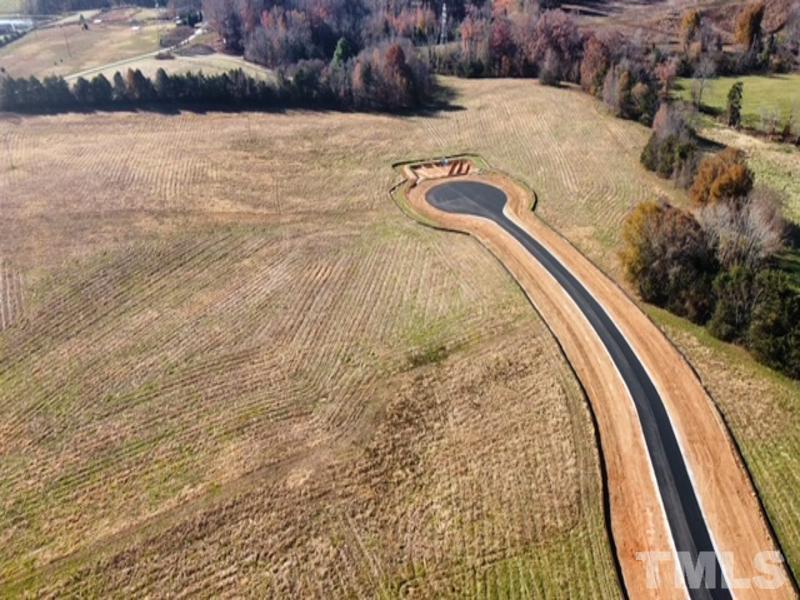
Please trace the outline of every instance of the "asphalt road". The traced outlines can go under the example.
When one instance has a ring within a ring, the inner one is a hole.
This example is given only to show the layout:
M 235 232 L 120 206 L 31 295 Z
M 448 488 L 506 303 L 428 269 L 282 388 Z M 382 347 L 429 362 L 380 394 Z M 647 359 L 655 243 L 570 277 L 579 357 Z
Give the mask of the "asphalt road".
M 697 564 L 698 557 L 713 558 L 714 579 L 706 578 L 699 589 L 692 589 L 686 582 L 691 599 L 727 599 L 732 597 L 726 585 L 714 547 L 674 431 L 664 404 L 647 372 L 625 338 L 605 311 L 586 288 L 546 249 L 521 228 L 502 213 L 507 199 L 504 192 L 496 187 L 478 182 L 460 181 L 438 184 L 428 192 L 426 198 L 431 205 L 445 212 L 464 214 L 486 218 L 496 223 L 523 246 L 557 281 L 577 305 L 597 333 L 616 366 L 633 398 L 676 549 L 683 557 L 691 557 L 693 566 Z M 666 551 L 670 549 L 657 548 L 641 550 Z

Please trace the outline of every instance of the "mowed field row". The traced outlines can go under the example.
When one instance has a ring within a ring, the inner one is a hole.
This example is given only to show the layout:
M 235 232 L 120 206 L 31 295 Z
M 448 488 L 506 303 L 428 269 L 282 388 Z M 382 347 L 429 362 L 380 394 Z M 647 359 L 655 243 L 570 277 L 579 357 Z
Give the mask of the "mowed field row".
M 0 332 L 14 324 L 23 313 L 24 302 L 23 293 L 24 288 L 20 273 L 14 269 L 9 260 L 0 258 Z
M 328 593 L 353 593 L 375 588 L 368 566 L 376 561 L 386 573 L 386 590 L 452 578 L 462 561 L 477 562 L 465 585 L 479 585 L 494 564 L 511 558 L 519 564 L 499 585 L 535 585 L 528 552 L 557 534 L 569 537 L 589 526 L 602 528 L 596 462 L 583 398 L 553 350 L 543 353 L 531 334 L 553 343 L 522 304 L 509 311 L 497 306 L 488 289 L 514 291 L 501 269 L 467 238 L 456 240 L 462 260 L 457 266 L 444 260 L 444 241 L 419 239 L 405 222 L 395 236 L 348 235 L 349 245 L 338 235 L 267 235 L 254 229 L 192 237 L 163 249 L 128 250 L 61 290 L 6 341 L 17 358 L 2 365 L 5 414 L 0 439 L 4 440 L 3 501 L 9 507 L 1 527 L 16 549 L 37 548 L 37 556 L 58 557 L 87 540 L 107 540 L 134 523 L 258 470 L 295 461 L 312 465 L 278 479 L 282 484 L 264 489 L 268 476 L 236 503 L 235 522 L 280 509 L 285 513 L 259 525 L 270 554 L 251 563 L 257 577 L 265 577 L 287 550 L 306 536 L 295 528 L 313 518 L 291 510 L 316 510 L 334 494 L 343 502 L 333 523 L 319 523 L 330 545 L 344 544 L 334 556 L 317 557 L 315 548 L 301 547 L 297 566 L 310 559 L 343 563 L 339 589 L 334 578 Z M 87 575 L 88 581 L 129 593 L 186 586 L 169 561 L 156 561 L 153 572 L 130 579 L 123 557 Z M 424 370 L 436 396 L 410 367 L 409 355 L 429 344 L 458 350 L 444 377 Z M 193 582 L 199 589 L 213 590 L 221 557 L 178 546 L 171 549 L 211 579 Z M 231 536 L 230 566 L 250 564 L 241 554 L 262 546 L 232 523 L 212 535 Z M 456 539 L 433 539 L 418 526 L 443 517 L 424 502 L 449 502 L 452 521 L 442 532 Z M 11 581 L 26 574 L 25 552 L 6 552 L 3 573 Z M 496 378 L 507 391 L 489 396 L 515 405 L 483 411 L 485 381 Z M 363 494 L 384 498 L 383 485 L 394 490 L 380 511 L 389 522 L 374 521 L 369 503 L 352 503 Z M 388 542 L 378 559 L 361 546 L 359 527 Z M 309 592 L 293 572 L 280 573 L 278 591 Z M 490 286 L 464 286 L 473 270 L 494 274 Z M 310 479 L 293 501 L 285 495 L 297 477 Z M 399 536 L 409 536 L 407 554 L 393 563 Z M 435 450 L 443 427 L 449 434 L 449 454 Z M 467 394 L 459 388 L 466 383 L 452 374 L 477 372 Z M 607 550 L 600 535 L 600 545 L 584 549 L 583 561 Z M 426 494 L 403 489 L 434 476 Z M 439 393 L 453 398 L 460 411 L 440 407 Z M 530 506 L 548 506 L 548 511 L 531 521 Z M 407 415 L 408 403 L 424 403 L 419 415 Z M 582 427 L 578 447 L 565 433 Z M 614 585 L 612 568 L 596 585 Z M 412 459 L 420 452 L 430 464 L 421 469 Z M 397 415 L 375 417 L 394 402 Z M 365 439 L 366 447 L 352 446 L 352 438 Z M 217 509 L 202 517 L 217 523 Z M 386 429 L 372 435 L 369 423 Z M 436 567 L 428 578 L 416 572 Z M 532 433 L 542 442 L 528 445 Z M 462 516 L 466 509 L 481 517 Z
M 604 115 L 579 91 L 547 89 L 526 81 L 447 81 L 457 92 L 452 111 L 410 117 L 298 112 L 279 114 L 97 114 L 0 120 L 9 151 L 0 153 L 0 253 L 18 273 L 25 312 L 0 334 L 0 540 L 4 546 L 0 586 L 46 594 L 356 595 L 380 589 L 391 595 L 502 597 L 511 594 L 605 597 L 619 594 L 603 517 L 599 458 L 586 400 L 549 333 L 499 264 L 470 238 L 426 229 L 405 218 L 386 193 L 397 178 L 392 161 L 451 152 L 479 152 L 494 165 L 522 177 L 539 193 L 539 212 L 606 269 L 615 274 L 617 230 L 628 208 L 640 199 L 681 194 L 640 169 L 637 158 L 648 131 Z M 759 488 L 773 494 L 788 535 L 800 521 L 790 477 L 800 459 L 771 443 L 797 443 L 798 388 L 722 359 L 722 351 L 680 330 L 699 350 L 691 356 L 724 411 L 737 409 L 744 424 L 780 407 L 784 426 L 767 445 L 761 433 L 731 420 L 738 440 L 764 467 L 756 472 Z

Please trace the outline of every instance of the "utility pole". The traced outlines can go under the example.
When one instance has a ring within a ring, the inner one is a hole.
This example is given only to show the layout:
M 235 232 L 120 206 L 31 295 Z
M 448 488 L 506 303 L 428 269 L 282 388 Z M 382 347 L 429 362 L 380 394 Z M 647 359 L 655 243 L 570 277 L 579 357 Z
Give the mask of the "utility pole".
M 61 27 L 64 38 L 65 44 L 70 58 L 72 57 L 70 48 L 66 32 L 63 25 Z

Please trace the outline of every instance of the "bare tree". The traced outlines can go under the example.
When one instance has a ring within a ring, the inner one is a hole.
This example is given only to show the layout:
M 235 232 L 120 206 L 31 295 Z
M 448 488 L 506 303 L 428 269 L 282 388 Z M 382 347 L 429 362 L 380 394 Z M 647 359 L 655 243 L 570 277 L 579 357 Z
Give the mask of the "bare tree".
M 780 252 L 784 246 L 787 225 L 781 216 L 782 197 L 777 193 L 767 188 L 756 188 L 740 208 L 727 203 L 708 204 L 698 211 L 697 218 L 709 238 L 716 247 L 719 262 L 725 269 L 740 265 L 755 271 L 762 267 L 768 259 Z
M 703 56 L 694 73 L 694 78 L 691 90 L 693 103 L 698 108 L 701 106 L 703 93 L 704 93 L 708 79 L 716 75 L 717 66 L 714 60 L 709 56 Z

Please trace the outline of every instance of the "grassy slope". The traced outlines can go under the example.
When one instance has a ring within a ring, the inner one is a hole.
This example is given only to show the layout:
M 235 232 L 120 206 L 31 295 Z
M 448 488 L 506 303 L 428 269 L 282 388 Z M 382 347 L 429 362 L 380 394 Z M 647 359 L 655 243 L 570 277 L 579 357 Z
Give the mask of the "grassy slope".
M 779 128 L 782 127 L 787 117 L 793 113 L 795 118 L 795 128 L 800 120 L 800 74 L 779 74 L 768 76 L 757 75 L 738 77 L 724 77 L 708 81 L 702 100 L 703 104 L 721 111 L 725 110 L 729 90 L 736 81 L 744 82 L 743 95 L 742 119 L 745 126 L 762 129 L 764 118 L 774 114 L 779 117 Z M 682 87 L 681 96 L 688 100 L 691 96 L 692 79 L 683 79 L 678 82 Z
M 113 16 L 103 16 L 109 21 L 98 24 L 91 24 L 88 31 L 81 30 L 77 24 L 35 30 L 19 40 L 0 49 L 0 67 L 4 67 L 12 76 L 27 76 L 66 75 L 90 68 L 159 50 L 159 32 L 170 25 L 162 23 L 142 23 L 138 30 L 133 29 L 130 21 L 135 15 L 135 11 L 130 11 L 131 17 L 112 21 Z
M 241 58 L 218 53 L 205 55 L 189 56 L 175 55 L 173 59 L 166 60 L 149 57 L 127 63 L 122 67 L 113 67 L 97 71 L 97 73 L 102 73 L 110 80 L 116 71 L 124 71 L 128 69 L 140 69 L 147 77 L 154 77 L 158 69 L 162 68 L 168 73 L 173 74 L 191 72 L 202 72 L 206 74 L 215 74 L 224 73 L 236 69 L 241 69 L 249 76 L 261 79 L 271 79 L 273 76 L 271 71 Z M 97 74 L 93 72 L 91 76 Z

